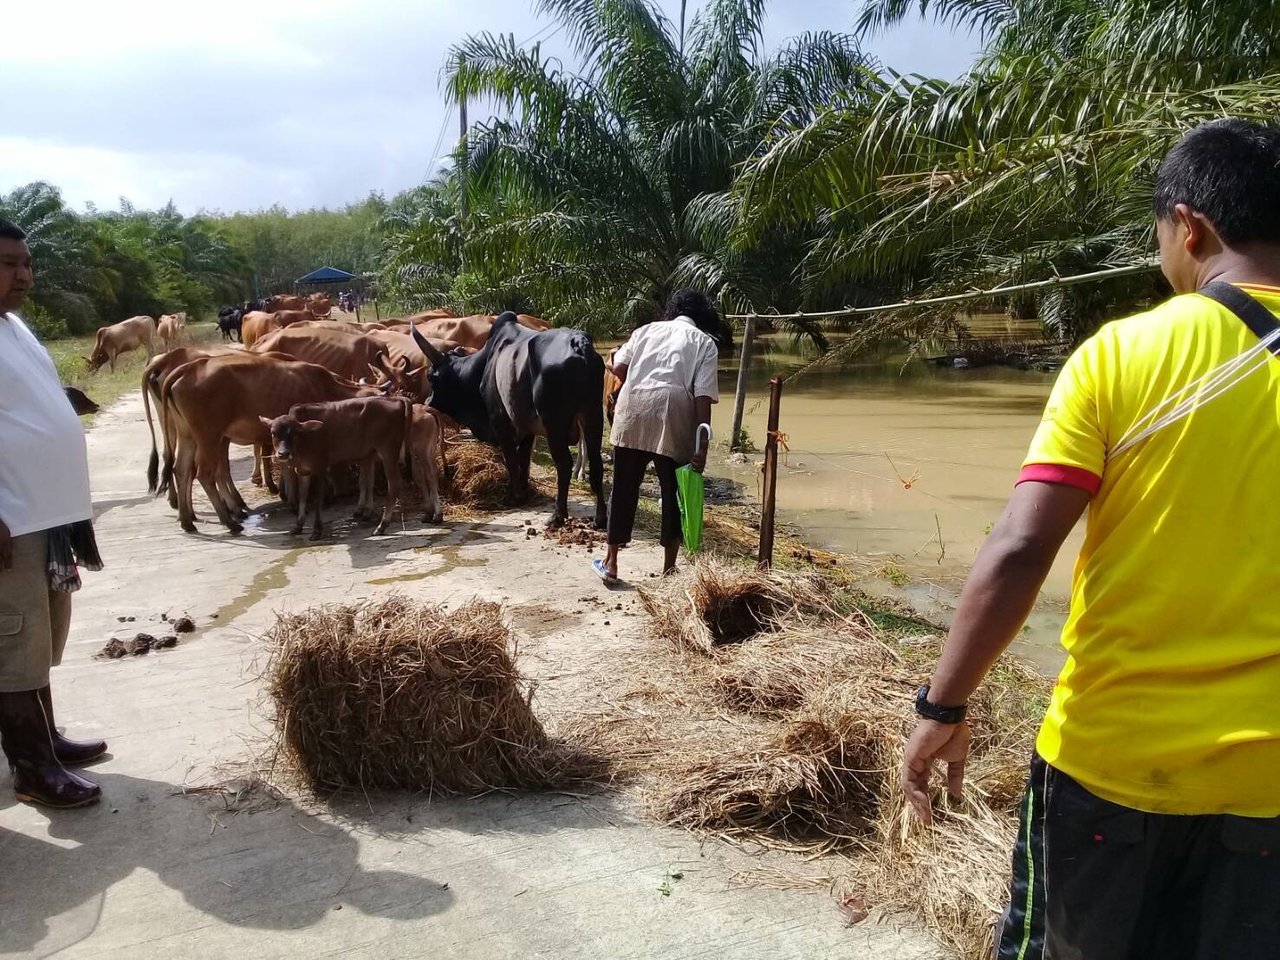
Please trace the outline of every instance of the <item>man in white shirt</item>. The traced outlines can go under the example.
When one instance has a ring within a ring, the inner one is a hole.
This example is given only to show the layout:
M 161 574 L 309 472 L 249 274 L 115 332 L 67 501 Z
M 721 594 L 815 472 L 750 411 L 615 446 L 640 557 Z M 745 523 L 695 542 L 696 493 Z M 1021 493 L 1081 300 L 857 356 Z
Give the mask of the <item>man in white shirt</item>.
M 592 564 L 597 574 L 610 587 L 618 582 L 618 552 L 631 539 L 642 480 L 649 464 L 653 462 L 662 495 L 662 519 L 660 539 L 665 551 L 663 574 L 673 572 L 682 539 L 681 520 L 676 493 L 676 469 L 687 463 L 700 472 L 705 466 L 707 449 L 696 442 L 698 427 L 710 424 L 712 405 L 718 401 L 717 364 L 720 345 L 732 343 L 728 329 L 707 297 L 698 291 L 682 290 L 673 295 L 662 319 L 641 327 L 613 354 L 613 372 L 621 383 L 611 437 L 614 448 L 614 473 L 609 512 L 607 554 Z
M 99 759 L 108 749 L 103 740 L 80 742 L 64 738 L 55 728 L 49 684 L 50 667 L 60 663 L 70 624 L 70 593 L 79 586 L 76 562 L 91 569 L 101 567 L 93 537 L 86 444 L 82 428 L 46 351 L 13 311 L 23 303 L 33 286 L 32 260 L 23 230 L 0 218 L 0 743 L 13 773 L 15 791 L 21 800 L 62 808 L 84 806 L 100 799 L 100 787 L 65 768 Z

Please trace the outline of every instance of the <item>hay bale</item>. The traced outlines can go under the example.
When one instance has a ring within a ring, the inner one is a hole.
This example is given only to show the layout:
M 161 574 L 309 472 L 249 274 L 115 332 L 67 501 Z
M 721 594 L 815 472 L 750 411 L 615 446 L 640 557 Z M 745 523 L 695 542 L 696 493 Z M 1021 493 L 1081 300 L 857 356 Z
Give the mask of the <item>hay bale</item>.
M 268 668 L 269 691 L 275 703 L 281 759 L 314 789 L 404 788 L 443 794 L 472 794 L 494 789 L 547 787 L 591 778 L 590 762 L 580 751 L 551 741 L 530 705 L 531 689 L 515 667 L 512 636 L 498 605 L 474 600 L 455 610 L 413 603 L 400 596 L 376 602 L 314 609 L 295 615 L 281 615 L 267 636 L 276 644 Z
M 748 569 L 711 557 L 702 557 L 686 573 L 638 588 L 641 600 L 658 634 L 680 649 L 710 651 L 721 645 L 739 643 L 763 632 L 775 630 L 780 622 L 793 613 L 821 609 L 825 604 L 817 578 Z
M 481 442 L 449 443 L 447 450 L 448 477 L 447 500 L 454 505 L 477 510 L 495 510 L 508 506 L 509 487 L 507 470 L 501 454 L 496 448 Z

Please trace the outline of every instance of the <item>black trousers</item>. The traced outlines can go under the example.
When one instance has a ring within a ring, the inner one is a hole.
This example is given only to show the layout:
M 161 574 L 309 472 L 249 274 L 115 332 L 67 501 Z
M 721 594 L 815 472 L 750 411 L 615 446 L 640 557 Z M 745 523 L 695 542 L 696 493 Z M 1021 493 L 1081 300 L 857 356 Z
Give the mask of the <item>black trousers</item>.
M 660 542 L 665 546 L 681 543 L 683 536 L 677 494 L 676 475 L 677 463 L 669 457 L 633 448 L 615 447 L 613 453 L 613 482 L 610 499 L 607 537 L 609 545 L 623 545 L 631 541 L 643 478 L 650 461 L 654 464 L 662 497 Z
M 1256 819 L 1225 815 L 1183 816 L 1145 813 L 1103 800 L 1038 757 L 1033 760 L 1014 857 L 1011 904 L 998 937 L 996 960 L 1273 960 L 1280 957 L 1280 819 Z

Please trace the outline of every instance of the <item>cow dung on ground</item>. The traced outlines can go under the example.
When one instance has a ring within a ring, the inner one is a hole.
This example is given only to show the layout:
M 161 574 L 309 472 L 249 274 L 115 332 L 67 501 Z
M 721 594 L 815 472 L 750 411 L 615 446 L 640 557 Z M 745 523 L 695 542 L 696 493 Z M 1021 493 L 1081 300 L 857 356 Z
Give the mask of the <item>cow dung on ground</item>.
M 274 645 L 266 675 L 276 710 L 278 759 L 309 788 L 318 791 L 381 788 L 409 789 L 437 795 L 474 794 L 496 789 L 555 787 L 605 778 L 605 766 L 574 746 L 549 737 L 531 705 L 531 688 L 516 668 L 513 637 L 498 604 L 474 600 L 452 611 L 395 596 L 381 601 L 308 610 L 297 615 L 281 615 L 267 635 Z

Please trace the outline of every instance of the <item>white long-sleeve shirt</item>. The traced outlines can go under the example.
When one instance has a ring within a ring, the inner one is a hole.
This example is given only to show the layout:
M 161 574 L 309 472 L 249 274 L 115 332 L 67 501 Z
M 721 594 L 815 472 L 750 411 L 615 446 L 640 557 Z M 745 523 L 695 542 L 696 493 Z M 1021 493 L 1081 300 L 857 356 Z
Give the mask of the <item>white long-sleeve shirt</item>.
M 55 368 L 45 349 L 20 319 L 12 314 L 0 314 L 0 517 L 14 537 L 92 518 L 86 442 L 82 426 L 63 390 Z

